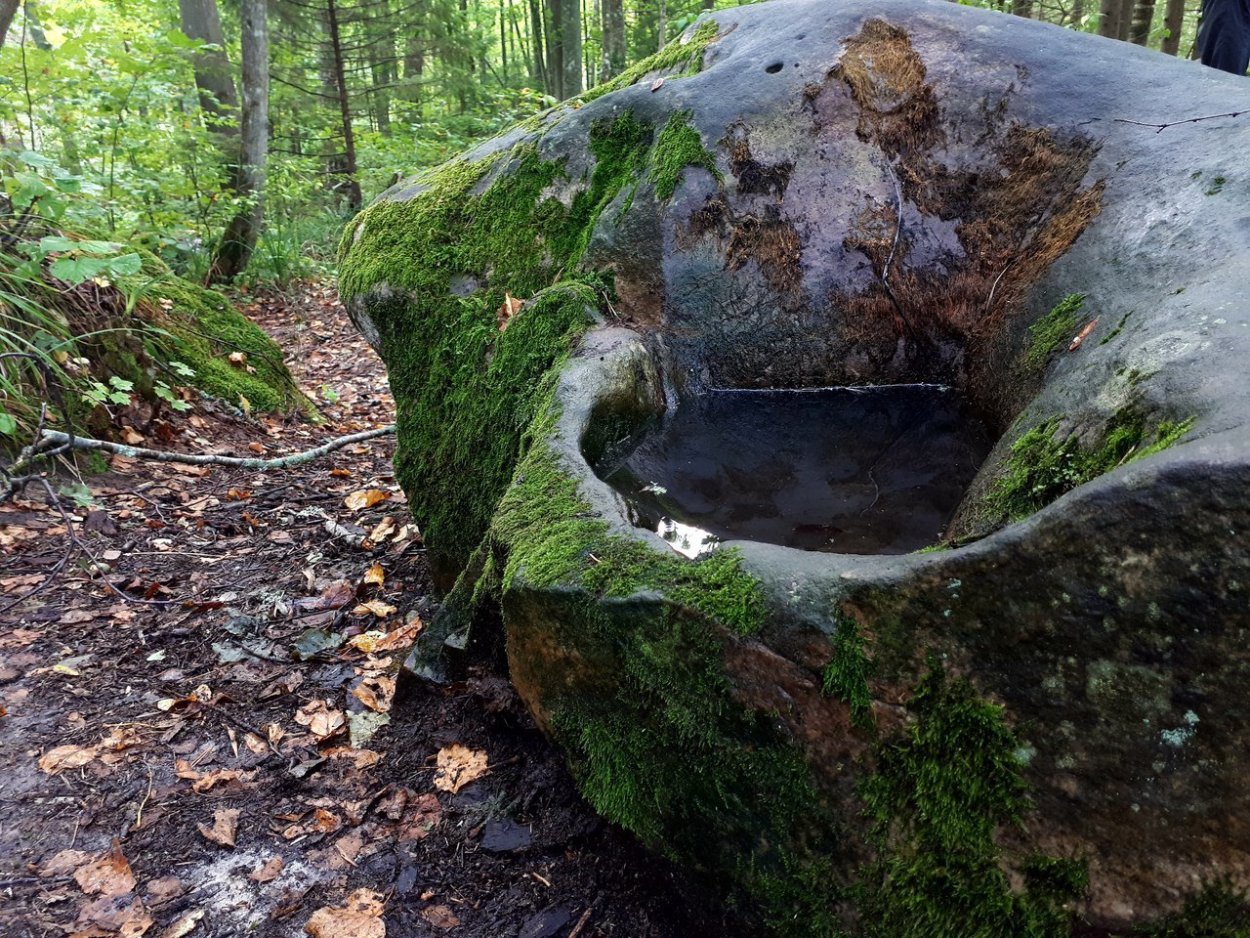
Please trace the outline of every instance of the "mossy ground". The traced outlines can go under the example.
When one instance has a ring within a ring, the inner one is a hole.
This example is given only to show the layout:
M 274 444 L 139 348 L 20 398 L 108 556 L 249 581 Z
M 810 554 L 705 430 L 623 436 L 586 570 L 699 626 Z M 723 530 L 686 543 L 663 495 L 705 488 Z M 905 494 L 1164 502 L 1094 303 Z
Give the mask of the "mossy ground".
M 1024 362 L 1029 369 L 1038 370 L 1044 368 L 1050 357 L 1063 343 L 1075 337 L 1079 328 L 1079 314 L 1085 302 L 1085 294 L 1074 293 L 1063 298 L 1045 315 L 1029 327 L 1030 341 L 1024 356 Z

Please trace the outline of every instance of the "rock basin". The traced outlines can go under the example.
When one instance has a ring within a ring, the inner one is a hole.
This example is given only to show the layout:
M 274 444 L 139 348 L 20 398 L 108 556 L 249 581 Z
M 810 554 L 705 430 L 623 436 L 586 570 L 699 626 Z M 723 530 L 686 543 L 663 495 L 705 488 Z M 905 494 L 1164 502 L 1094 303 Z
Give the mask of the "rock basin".
M 383 195 L 344 235 L 341 287 L 353 316 L 387 361 L 399 411 L 398 472 L 452 591 L 409 662 L 414 673 L 442 677 L 467 640 L 503 632 L 512 678 L 540 724 L 564 747 L 583 792 L 604 815 L 699 870 L 785 935 L 1066 935 L 1078 921 L 1112 932 L 1195 912 L 1250 886 L 1250 596 L 1250 383 L 1246 270 L 1250 268 L 1250 126 L 1243 116 L 1157 129 L 1148 125 L 1239 110 L 1250 96 L 1243 80 L 1121 43 L 943 2 L 783 1 L 715 13 L 607 91 L 555 110 Z M 599 473 L 620 451 L 713 390 L 905 384 L 948 385 L 977 415 L 993 443 L 930 552 L 840 554 L 730 537 L 694 561 L 678 555 Z

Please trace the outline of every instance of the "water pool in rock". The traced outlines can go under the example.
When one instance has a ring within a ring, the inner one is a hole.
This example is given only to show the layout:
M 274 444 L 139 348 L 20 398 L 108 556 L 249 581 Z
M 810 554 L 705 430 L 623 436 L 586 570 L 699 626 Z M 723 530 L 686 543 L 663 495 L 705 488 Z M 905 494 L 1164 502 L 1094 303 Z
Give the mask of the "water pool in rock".
M 876 387 L 768 391 L 738 390 L 709 392 L 683 400 L 631 449 L 600 465 L 601 476 L 626 499 L 632 522 L 658 532 L 683 553 L 697 553 L 700 531 L 718 538 L 768 542 L 808 550 L 860 554 L 903 554 L 937 542 L 993 444 L 994 436 L 951 389 L 933 385 L 893 385 Z

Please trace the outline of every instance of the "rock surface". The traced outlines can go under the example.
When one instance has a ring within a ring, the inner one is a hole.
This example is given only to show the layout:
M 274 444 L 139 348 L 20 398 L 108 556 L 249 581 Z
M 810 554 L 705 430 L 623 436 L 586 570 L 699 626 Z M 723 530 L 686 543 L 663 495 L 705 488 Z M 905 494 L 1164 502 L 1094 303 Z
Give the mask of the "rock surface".
M 1067 935 L 1074 918 L 1115 930 L 1209 909 L 1250 885 L 1250 651 L 1250 385 L 1246 270 L 1250 260 L 1250 124 L 1243 115 L 1157 129 L 1149 125 L 1242 109 L 1250 100 L 1245 81 L 1118 42 L 942 2 L 783 0 L 717 13 L 604 93 L 564 106 L 384 195 L 344 236 L 342 287 L 357 323 L 386 358 L 400 413 L 399 475 L 455 588 L 413 665 L 436 674 L 444 640 L 462 645 L 470 623 L 503 622 L 514 681 L 540 723 L 564 745 L 585 795 L 608 817 L 750 897 L 779 934 Z M 1001 436 L 936 551 L 889 557 L 819 554 L 741 541 L 689 562 L 628 520 L 628 507 L 595 473 L 606 454 L 659 418 L 676 397 L 718 387 L 765 388 L 921 381 L 954 384 Z

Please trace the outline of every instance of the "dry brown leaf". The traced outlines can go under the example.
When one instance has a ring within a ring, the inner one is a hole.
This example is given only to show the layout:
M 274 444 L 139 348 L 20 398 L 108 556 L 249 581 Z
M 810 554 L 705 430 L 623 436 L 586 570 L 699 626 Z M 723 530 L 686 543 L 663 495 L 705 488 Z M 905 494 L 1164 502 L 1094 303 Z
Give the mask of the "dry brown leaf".
M 224 769 L 210 770 L 202 773 L 196 770 L 187 760 L 177 759 L 175 764 L 176 774 L 178 778 L 192 781 L 192 789 L 198 793 L 206 793 L 219 784 L 235 781 L 244 781 L 251 779 L 251 773 L 246 773 L 241 770 L 231 769 Z
M 234 848 L 238 820 L 240 813 L 240 809 L 218 809 L 214 814 L 214 822 L 211 828 L 203 823 L 196 825 L 199 831 L 207 840 L 224 847 Z
M 653 93 L 659 90 L 665 83 L 666 78 L 660 77 L 655 80 L 650 87 L 650 91 Z
M 284 868 L 284 859 L 280 856 L 274 856 L 259 867 L 250 874 L 249 878 L 258 883 L 266 883 L 270 882 L 278 877 Z
M 391 516 L 387 516 L 369 533 L 369 539 L 376 544 L 380 544 L 395 531 L 396 525 L 395 519 Z
M 501 333 L 505 331 L 512 319 L 523 308 L 524 302 L 514 297 L 506 291 L 504 302 L 497 311 L 497 322 L 498 328 Z
M 371 652 L 378 651 L 405 650 L 413 644 L 424 626 L 422 620 L 414 613 L 404 625 L 397 628 L 375 642 Z
M 188 911 L 181 916 L 162 933 L 162 938 L 184 938 L 194 930 L 207 911 L 201 908 Z
M 73 938 L 94 938 L 101 935 L 110 938 L 139 938 L 151 928 L 154 922 L 141 901 L 135 896 L 102 896 L 80 908 L 77 920 L 73 926 Z
M 395 690 L 395 679 L 390 677 L 371 677 L 352 690 L 352 694 L 373 712 L 383 713 L 389 712 Z
M 430 925 L 443 930 L 449 930 L 459 925 L 460 921 L 448 906 L 442 905 L 435 905 L 422 910 L 420 914 Z
M 294 718 L 296 723 L 306 727 L 315 736 L 319 738 L 325 738 L 336 734 L 344 728 L 346 721 L 344 713 L 340 710 L 329 708 L 325 701 L 317 699 L 310 702 L 296 712 Z
M 60 624 L 82 624 L 91 621 L 95 618 L 95 613 L 85 609 L 73 609 L 62 615 L 59 621 Z
M 235 351 L 228 354 L 228 359 L 231 364 L 237 367 L 243 367 L 247 362 L 247 356 L 245 352 L 241 351 Z
M 386 603 L 380 600 L 371 600 L 357 605 L 352 611 L 352 615 L 357 616 L 367 615 L 371 614 L 378 618 L 386 618 L 393 614 L 397 611 L 397 607 Z
M 385 579 L 385 573 L 380 564 L 375 562 L 365 573 L 363 579 L 363 583 L 379 586 L 383 586 Z
M 67 849 L 59 852 L 52 857 L 40 871 L 40 875 L 47 877 L 70 875 L 93 859 L 94 855 L 82 851 L 71 849 Z
M 344 501 L 346 507 L 353 510 L 362 510 L 373 506 L 391 498 L 391 493 L 378 489 L 362 489 L 349 494 Z
M 1088 323 L 1072 341 L 1068 349 L 1069 352 L 1074 351 L 1081 346 L 1084 340 L 1092 333 L 1099 319 L 1095 318 Z
M 437 755 L 437 769 L 434 781 L 434 786 L 440 790 L 456 793 L 469 784 L 488 772 L 488 759 L 485 751 L 473 750 L 457 743 L 440 749 Z
M 135 878 L 128 862 L 122 852 L 119 844 L 115 841 L 110 851 L 76 870 L 73 875 L 74 880 L 85 894 L 112 897 L 122 896 L 133 892 L 135 887 Z
M 88 764 L 95 758 L 96 750 L 95 746 L 85 747 L 68 744 L 56 747 L 43 755 L 38 762 L 39 768 L 47 774 L 55 775 L 64 770 L 79 768 Z
M 315 911 L 305 926 L 304 931 L 313 938 L 385 938 L 386 932 L 385 924 L 381 917 L 384 909 L 383 896 L 369 889 L 359 889 L 348 897 L 343 907 L 323 907 Z
M 358 770 L 372 767 L 380 761 L 382 754 L 372 750 L 362 749 L 355 749 L 348 747 L 334 747 L 322 751 L 322 755 L 328 758 L 350 759 Z

